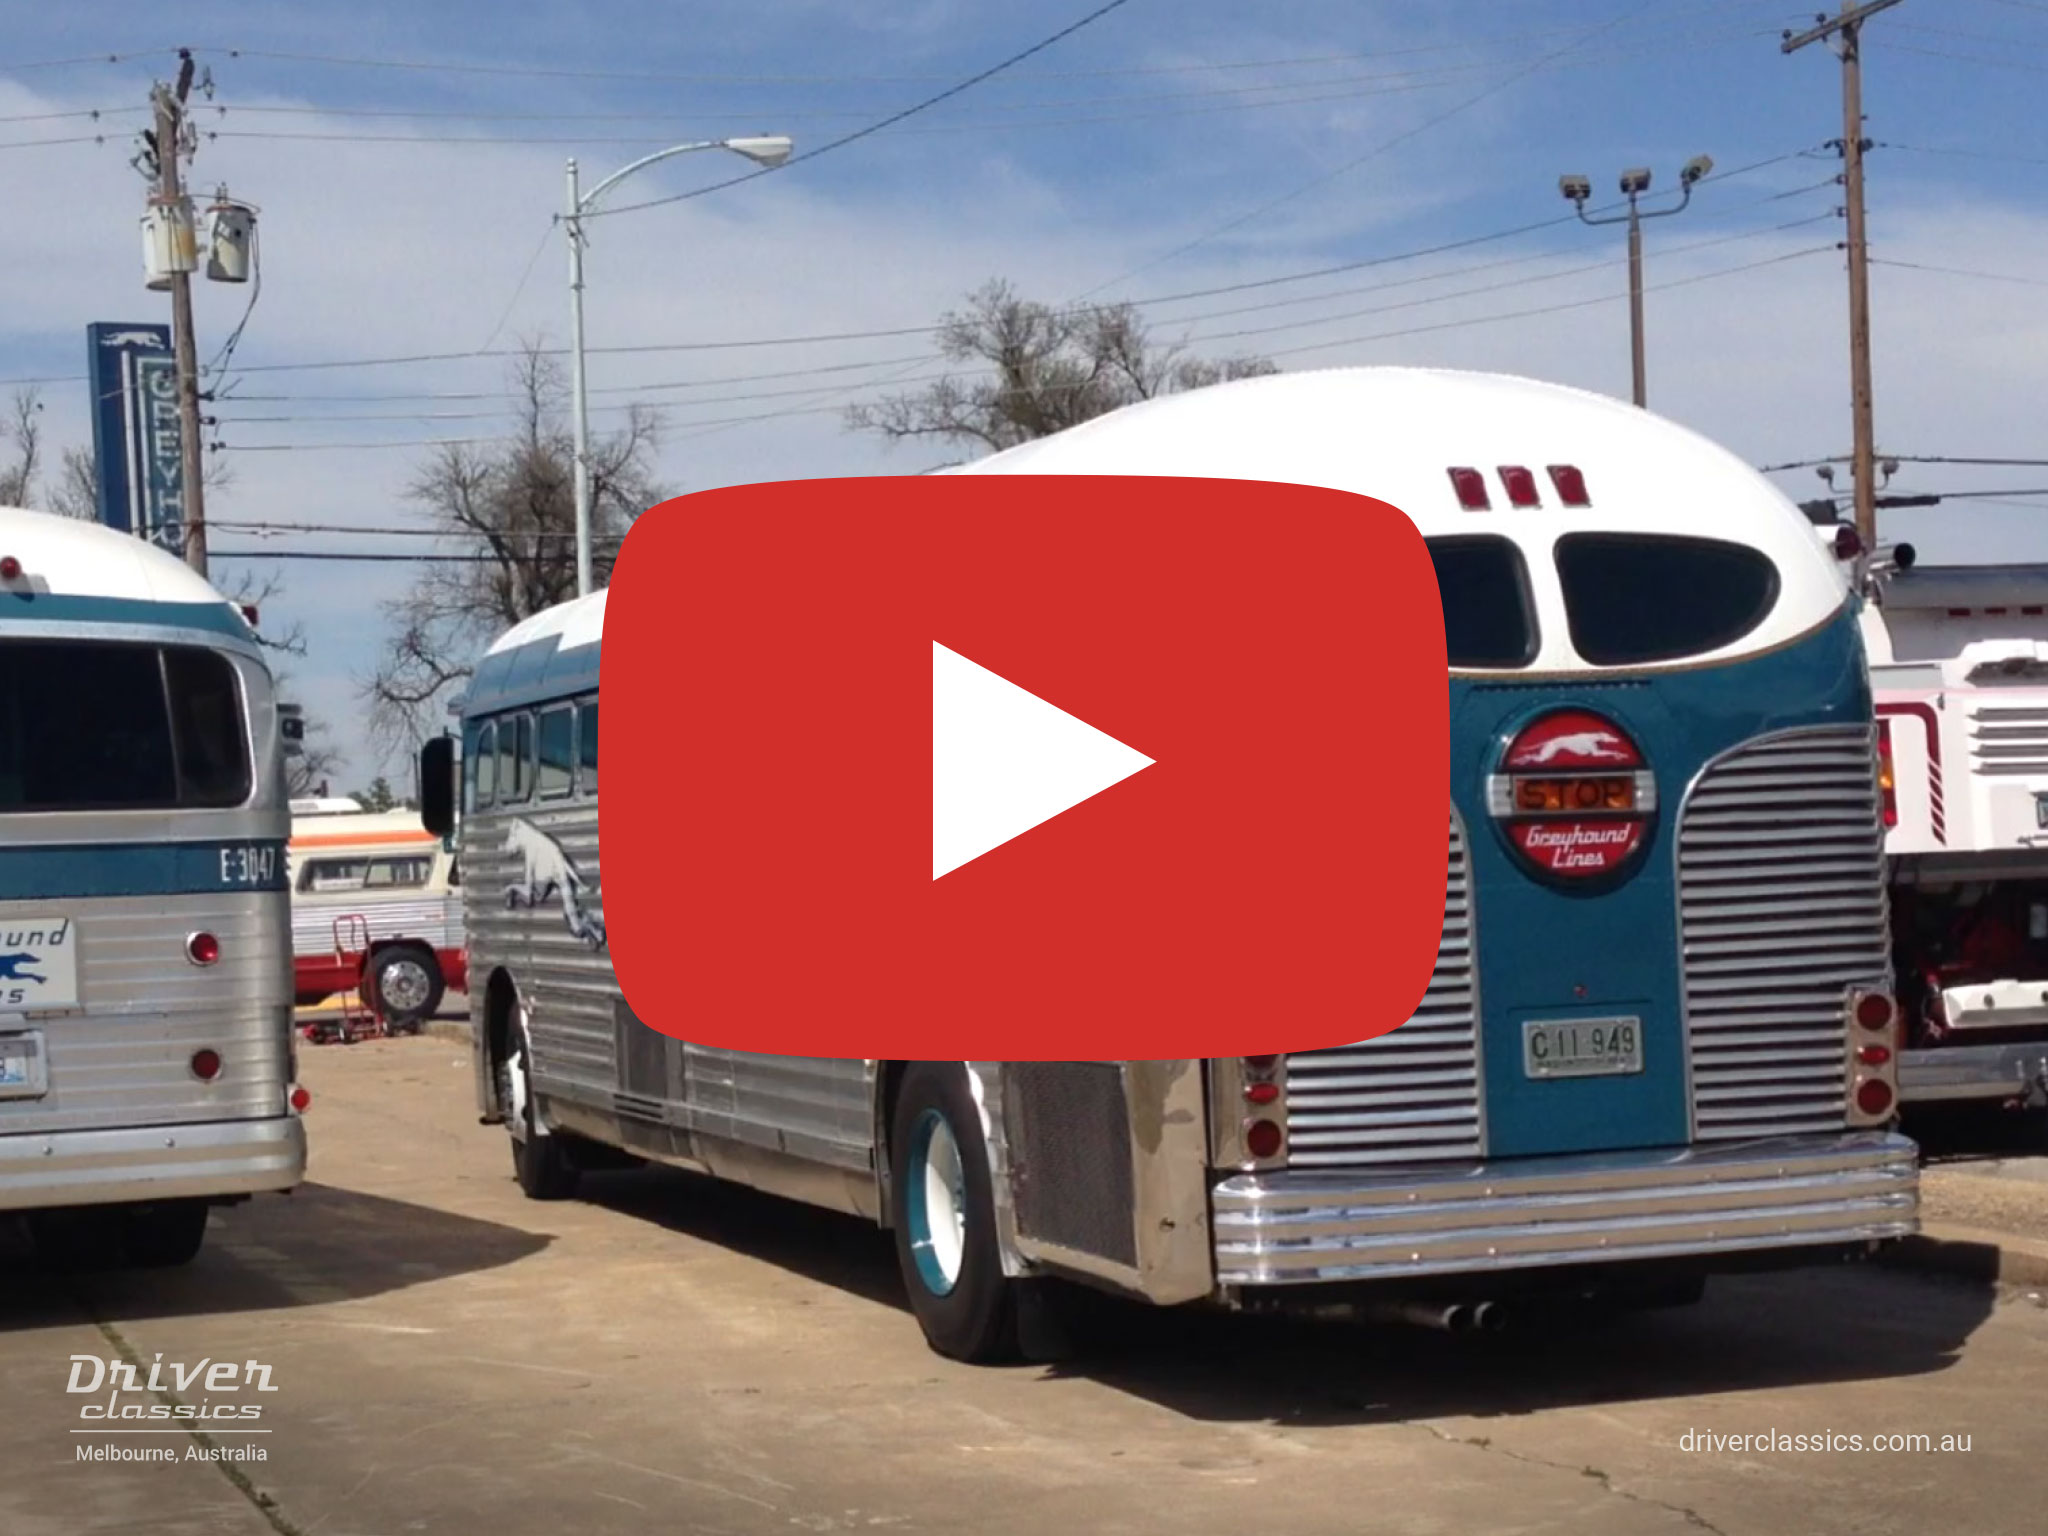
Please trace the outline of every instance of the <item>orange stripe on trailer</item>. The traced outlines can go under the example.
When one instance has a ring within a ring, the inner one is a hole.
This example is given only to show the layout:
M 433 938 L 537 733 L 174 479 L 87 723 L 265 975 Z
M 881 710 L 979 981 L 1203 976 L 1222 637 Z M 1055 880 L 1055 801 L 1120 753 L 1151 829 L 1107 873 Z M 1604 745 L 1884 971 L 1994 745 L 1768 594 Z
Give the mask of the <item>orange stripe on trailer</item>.
M 433 834 L 423 830 L 418 832 L 392 831 L 380 833 L 326 834 L 292 838 L 289 844 L 291 848 L 310 847 L 341 847 L 345 846 L 366 847 L 410 843 L 437 843 L 441 840 Z

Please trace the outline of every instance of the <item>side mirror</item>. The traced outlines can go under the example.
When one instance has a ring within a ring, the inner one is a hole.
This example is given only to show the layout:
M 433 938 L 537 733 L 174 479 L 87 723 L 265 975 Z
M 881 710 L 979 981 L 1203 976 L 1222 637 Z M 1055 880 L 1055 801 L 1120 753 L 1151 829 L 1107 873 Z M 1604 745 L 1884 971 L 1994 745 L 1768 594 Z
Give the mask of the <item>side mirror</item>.
M 302 756 L 304 752 L 305 722 L 302 705 L 281 702 L 277 707 L 278 713 L 278 731 L 284 756 L 288 758 Z
M 421 748 L 419 789 L 422 825 L 428 831 L 447 840 L 454 833 L 456 804 L 455 737 L 443 735 L 428 740 Z

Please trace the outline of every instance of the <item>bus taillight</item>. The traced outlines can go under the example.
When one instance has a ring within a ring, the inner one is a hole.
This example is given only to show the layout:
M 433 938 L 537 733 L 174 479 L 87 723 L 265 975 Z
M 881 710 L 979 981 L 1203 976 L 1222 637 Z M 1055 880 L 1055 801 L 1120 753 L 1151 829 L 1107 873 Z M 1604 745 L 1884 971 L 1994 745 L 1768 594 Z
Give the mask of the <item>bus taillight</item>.
M 289 1107 L 295 1112 L 302 1113 L 310 1106 L 310 1093 L 303 1085 L 293 1085 L 289 1091 L 288 1098 Z
M 1881 793 L 1883 825 L 1888 828 L 1896 826 L 1898 822 L 1894 767 L 1889 720 L 1879 719 L 1877 723 L 1878 751 L 1878 780 Z
M 1285 1148 L 1285 1057 L 1275 1054 L 1237 1058 L 1239 1086 L 1244 1106 L 1239 1132 L 1243 1155 L 1249 1163 L 1269 1164 L 1283 1159 Z
M 211 1082 L 220 1076 L 224 1064 L 219 1053 L 209 1048 L 202 1048 L 191 1055 L 189 1062 L 191 1073 L 202 1082 Z
M 219 960 L 220 948 L 218 939 L 210 932 L 200 931 L 188 935 L 186 942 L 186 954 L 192 964 L 203 967 L 211 966 Z
M 1880 989 L 1851 989 L 1845 1011 L 1851 1026 L 1848 1039 L 1847 1106 L 1850 1123 L 1868 1126 L 1886 1124 L 1896 1112 L 1899 1011 L 1892 995 Z
M 18 578 L 22 572 L 21 562 L 16 557 L 10 556 L 0 557 L 0 580 L 12 581 Z

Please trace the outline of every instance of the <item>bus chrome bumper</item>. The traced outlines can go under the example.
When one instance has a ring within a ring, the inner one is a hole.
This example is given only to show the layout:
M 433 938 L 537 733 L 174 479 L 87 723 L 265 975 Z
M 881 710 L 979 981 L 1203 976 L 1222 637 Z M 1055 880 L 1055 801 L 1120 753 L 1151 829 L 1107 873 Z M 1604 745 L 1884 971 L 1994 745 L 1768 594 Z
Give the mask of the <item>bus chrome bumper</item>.
M 1902 1051 L 1899 1057 L 1900 1099 L 1907 1104 L 1946 1101 L 2001 1101 L 2017 1099 L 2048 1103 L 2048 1040 L 2020 1043 L 1952 1045 Z
M 1552 1157 L 1452 1168 L 1438 1172 L 1245 1174 L 1227 1178 L 1212 1189 L 1216 1278 L 1222 1286 L 1254 1286 L 1409 1277 L 1850 1244 L 1912 1235 L 1918 1228 L 1917 1147 L 1903 1136 L 1880 1131 L 1653 1151 Z
M 239 1195 L 286 1190 L 301 1182 L 307 1161 L 303 1119 L 289 1115 L 272 1118 L 130 1129 L 65 1131 L 0 1135 L 0 1210 L 24 1210 L 65 1206 Z

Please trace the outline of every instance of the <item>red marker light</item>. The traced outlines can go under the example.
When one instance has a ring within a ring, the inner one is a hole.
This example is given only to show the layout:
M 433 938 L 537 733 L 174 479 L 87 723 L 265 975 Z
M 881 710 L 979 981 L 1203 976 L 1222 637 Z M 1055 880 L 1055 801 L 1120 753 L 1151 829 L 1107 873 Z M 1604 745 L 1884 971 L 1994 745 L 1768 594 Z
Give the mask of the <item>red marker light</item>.
M 1466 467 L 1452 467 L 1448 472 L 1461 507 L 1467 510 L 1490 510 L 1490 498 L 1483 475 L 1477 469 Z
M 1894 1016 L 1894 1006 L 1891 998 L 1884 993 L 1866 993 L 1857 1001 L 1855 1009 L 1855 1021 L 1864 1029 L 1877 1031 L 1889 1028 Z
M 23 571 L 20 561 L 16 557 L 10 556 L 0 557 L 0 579 L 11 581 L 19 577 Z
M 1864 1045 L 1857 1049 L 1857 1059 L 1860 1064 L 1871 1066 L 1882 1066 L 1892 1058 L 1889 1047 L 1881 1045 Z
M 290 1091 L 288 1101 L 292 1110 L 303 1113 L 310 1106 L 310 1093 L 304 1086 L 294 1085 Z
M 1280 1091 L 1278 1085 L 1270 1081 L 1250 1083 L 1245 1090 L 1245 1097 L 1252 1104 L 1262 1106 L 1272 1104 L 1280 1097 Z
M 1861 537 L 1853 527 L 1844 525 L 1836 529 L 1833 541 L 1833 551 L 1837 559 L 1845 561 L 1857 557 L 1862 551 Z
M 193 1075 L 203 1082 L 212 1082 L 220 1075 L 223 1065 L 222 1059 L 219 1053 L 209 1048 L 202 1048 L 191 1055 L 189 1065 Z
M 1568 465 L 1550 465 L 1547 472 L 1563 503 L 1568 506 L 1582 507 L 1590 505 L 1590 499 L 1583 474 L 1577 467 Z
M 1867 1116 L 1877 1116 L 1885 1113 L 1892 1107 L 1894 1093 L 1888 1083 L 1873 1078 L 1861 1084 L 1857 1090 L 1856 1103 L 1859 1110 Z
M 186 941 L 186 951 L 189 961 L 197 966 L 206 967 L 216 963 L 220 954 L 219 942 L 213 934 L 204 931 L 191 934 Z
M 1282 1147 L 1282 1134 L 1279 1126 L 1270 1120 L 1253 1120 L 1245 1125 L 1244 1138 L 1246 1149 L 1253 1158 L 1262 1160 L 1275 1157 Z
M 1263 1074 L 1271 1072 L 1278 1064 L 1279 1059 L 1278 1055 L 1263 1055 L 1243 1057 L 1243 1064 L 1250 1071 Z
M 1533 508 L 1541 505 L 1535 475 L 1528 468 L 1517 466 L 1501 466 L 1498 471 L 1512 505 L 1519 508 Z

